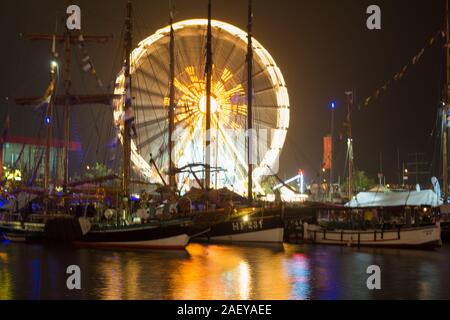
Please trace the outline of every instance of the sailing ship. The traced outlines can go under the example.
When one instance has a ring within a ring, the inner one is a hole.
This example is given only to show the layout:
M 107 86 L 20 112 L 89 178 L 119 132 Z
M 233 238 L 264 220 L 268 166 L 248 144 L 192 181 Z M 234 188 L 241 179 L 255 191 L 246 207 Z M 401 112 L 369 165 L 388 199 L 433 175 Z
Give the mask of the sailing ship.
M 62 197 L 48 193 L 50 182 L 49 150 L 51 145 L 52 135 L 51 121 L 48 121 L 44 187 L 42 191 L 45 207 L 41 215 L 29 215 L 29 222 L 18 217 L 20 221 L 12 221 L 12 214 L 0 221 L 0 231 L 6 239 L 17 241 L 48 240 L 53 242 L 63 240 L 80 246 L 116 248 L 184 249 L 189 241 L 189 221 L 185 219 L 171 219 L 166 217 L 165 221 L 155 220 L 144 223 L 136 223 L 130 222 L 130 178 L 131 174 L 130 155 L 132 123 L 125 117 L 132 112 L 130 58 L 132 46 L 132 4 L 128 1 L 127 8 L 125 43 L 125 57 L 124 74 L 127 79 L 127 87 L 123 95 L 86 96 L 73 98 L 67 91 L 64 100 L 54 96 L 54 89 L 48 97 L 48 104 L 46 118 L 50 119 L 53 105 L 58 100 L 64 102 L 65 111 L 73 101 L 80 103 L 99 103 L 110 104 L 112 99 L 122 99 L 124 118 L 120 128 L 123 141 L 124 161 L 121 194 L 124 200 L 119 204 L 120 212 L 124 213 L 125 218 L 110 222 L 96 222 L 84 217 L 77 217 L 66 211 L 61 214 L 52 213 L 50 209 L 51 196 L 55 197 L 52 201 L 67 201 L 70 189 L 68 178 L 68 167 L 67 144 L 65 144 L 64 171 L 64 193 Z M 63 41 L 67 45 L 88 39 L 104 39 L 96 37 L 85 37 L 73 34 L 73 31 L 67 30 L 63 36 L 33 36 L 38 39 L 53 39 L 53 50 L 56 40 Z M 55 88 L 56 84 L 55 73 L 56 63 L 52 63 L 52 71 L 51 88 Z M 68 128 L 69 114 L 65 112 L 65 139 L 67 143 L 69 132 Z M 39 103 L 41 99 L 33 98 L 19 101 L 25 104 L 32 104 Z M 66 77 L 65 86 L 70 80 L 70 73 Z M 66 63 L 70 63 L 70 57 L 66 57 Z M 70 50 L 65 50 L 66 54 L 70 54 Z M 65 70 L 70 70 L 70 67 L 66 66 Z M 32 223 L 31 219 L 38 220 Z M 119 212 L 114 212 L 117 217 Z M 78 200 L 83 196 L 79 195 Z M 110 213 L 115 211 L 110 209 Z

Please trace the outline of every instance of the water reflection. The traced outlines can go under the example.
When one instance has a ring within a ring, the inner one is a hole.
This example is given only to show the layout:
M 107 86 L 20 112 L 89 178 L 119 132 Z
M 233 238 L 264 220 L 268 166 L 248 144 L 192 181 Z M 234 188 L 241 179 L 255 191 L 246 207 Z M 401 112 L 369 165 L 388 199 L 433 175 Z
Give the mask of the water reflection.
M 186 251 L 178 252 L 115 251 L 57 248 L 0 242 L 0 299 L 112 299 L 116 300 L 137 299 L 289 299 L 437 299 L 450 298 L 450 284 L 448 270 L 450 263 L 450 247 L 445 247 L 435 252 L 347 248 L 319 246 L 250 247 L 191 244 Z M 382 272 L 382 290 L 378 292 L 369 291 L 366 286 L 366 267 L 372 264 L 380 265 Z M 69 291 L 66 287 L 66 267 L 74 264 L 80 266 L 82 271 L 82 291 Z
M 305 300 L 309 298 L 311 293 L 310 280 L 311 272 L 308 259 L 304 254 L 296 253 L 292 255 L 291 259 L 286 260 L 285 264 L 291 286 L 292 286 L 290 299 Z

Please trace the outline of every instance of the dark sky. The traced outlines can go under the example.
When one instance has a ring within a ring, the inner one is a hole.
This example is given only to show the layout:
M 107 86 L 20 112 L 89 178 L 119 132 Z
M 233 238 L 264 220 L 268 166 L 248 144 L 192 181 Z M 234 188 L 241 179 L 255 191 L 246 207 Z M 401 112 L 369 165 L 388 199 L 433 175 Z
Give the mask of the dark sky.
M 337 101 L 336 122 L 336 134 L 340 131 L 345 114 L 345 91 L 354 88 L 358 104 L 363 104 L 363 99 L 391 78 L 416 54 L 443 25 L 443 1 L 375 0 L 254 0 L 254 35 L 272 55 L 285 76 L 291 101 L 291 126 L 281 160 L 281 175 L 292 176 L 300 168 L 305 168 L 308 178 L 314 178 L 320 167 L 322 159 L 322 137 L 330 131 L 330 111 L 328 107 L 331 100 Z M 355 165 L 375 178 L 380 166 L 380 151 L 383 155 L 383 166 L 388 182 L 397 182 L 397 148 L 403 162 L 411 152 L 425 152 L 429 161 L 434 159 L 434 140 L 430 135 L 434 127 L 443 71 L 442 41 L 426 51 L 420 63 L 408 71 L 403 80 L 392 85 L 389 91 L 368 107 L 354 112 Z M 0 128 L 9 109 L 11 115 L 12 134 L 37 134 L 41 121 L 34 111 L 5 102 L 5 97 L 42 94 L 48 81 L 49 43 L 32 43 L 19 37 L 19 33 L 53 33 L 57 13 L 62 14 L 67 6 L 66 1 L 54 0 L 27 1 L 23 0 L 8 1 L 0 1 L 1 44 L 0 59 L 2 68 L 0 92 Z M 74 1 L 82 8 L 83 34 L 114 34 L 115 38 L 106 45 L 89 46 L 89 51 L 104 83 L 110 81 L 119 68 L 119 40 L 123 24 L 125 1 L 121 0 Z M 112 136 L 110 112 L 104 106 L 82 107 L 73 112 L 73 136 L 83 143 L 84 155 L 73 156 L 72 165 L 92 163 L 95 156 L 106 161 L 107 144 Z M 143 24 L 134 36 L 137 41 L 166 25 L 168 13 L 168 0 L 133 1 Z M 213 0 L 213 17 L 236 25 L 242 29 L 246 27 L 246 0 Z M 206 0 L 174 0 L 177 11 L 176 20 L 206 17 Z M 382 8 L 382 31 L 369 31 L 366 27 L 366 8 L 373 3 Z M 92 78 L 84 76 L 76 69 L 73 92 L 85 93 L 89 91 L 99 92 Z M 344 148 L 341 141 L 336 154 L 337 174 L 343 175 Z

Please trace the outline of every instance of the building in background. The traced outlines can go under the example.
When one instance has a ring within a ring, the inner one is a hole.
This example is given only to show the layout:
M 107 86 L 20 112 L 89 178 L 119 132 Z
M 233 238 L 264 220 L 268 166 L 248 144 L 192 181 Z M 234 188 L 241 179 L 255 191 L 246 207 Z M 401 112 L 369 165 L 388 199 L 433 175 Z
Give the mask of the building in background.
M 0 147 L 0 176 L 9 175 L 10 179 L 20 180 L 25 179 L 27 180 L 34 175 L 37 180 L 42 180 L 44 175 L 44 159 L 46 144 L 46 138 L 40 138 L 17 136 L 7 136 Z M 50 168 L 52 180 L 62 181 L 63 177 L 63 141 L 54 139 L 50 153 Z M 76 142 L 69 142 L 69 151 L 79 151 L 81 147 L 80 143 Z

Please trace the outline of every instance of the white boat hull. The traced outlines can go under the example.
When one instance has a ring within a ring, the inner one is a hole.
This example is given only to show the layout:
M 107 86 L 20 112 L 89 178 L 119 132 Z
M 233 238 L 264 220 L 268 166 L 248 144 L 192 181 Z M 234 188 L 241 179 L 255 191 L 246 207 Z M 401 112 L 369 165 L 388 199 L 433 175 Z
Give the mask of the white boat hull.
M 244 242 L 267 243 L 282 243 L 284 235 L 284 228 L 272 228 L 272 229 L 250 232 L 242 233 L 238 233 L 220 236 L 214 236 L 210 237 L 210 241 L 225 242 Z
M 346 245 L 349 246 L 365 246 L 388 247 L 436 247 L 442 245 L 440 224 L 431 226 L 384 231 L 380 230 L 370 230 L 366 231 L 358 230 L 340 230 L 326 231 L 319 227 L 315 226 L 309 226 L 304 239 L 320 244 Z

